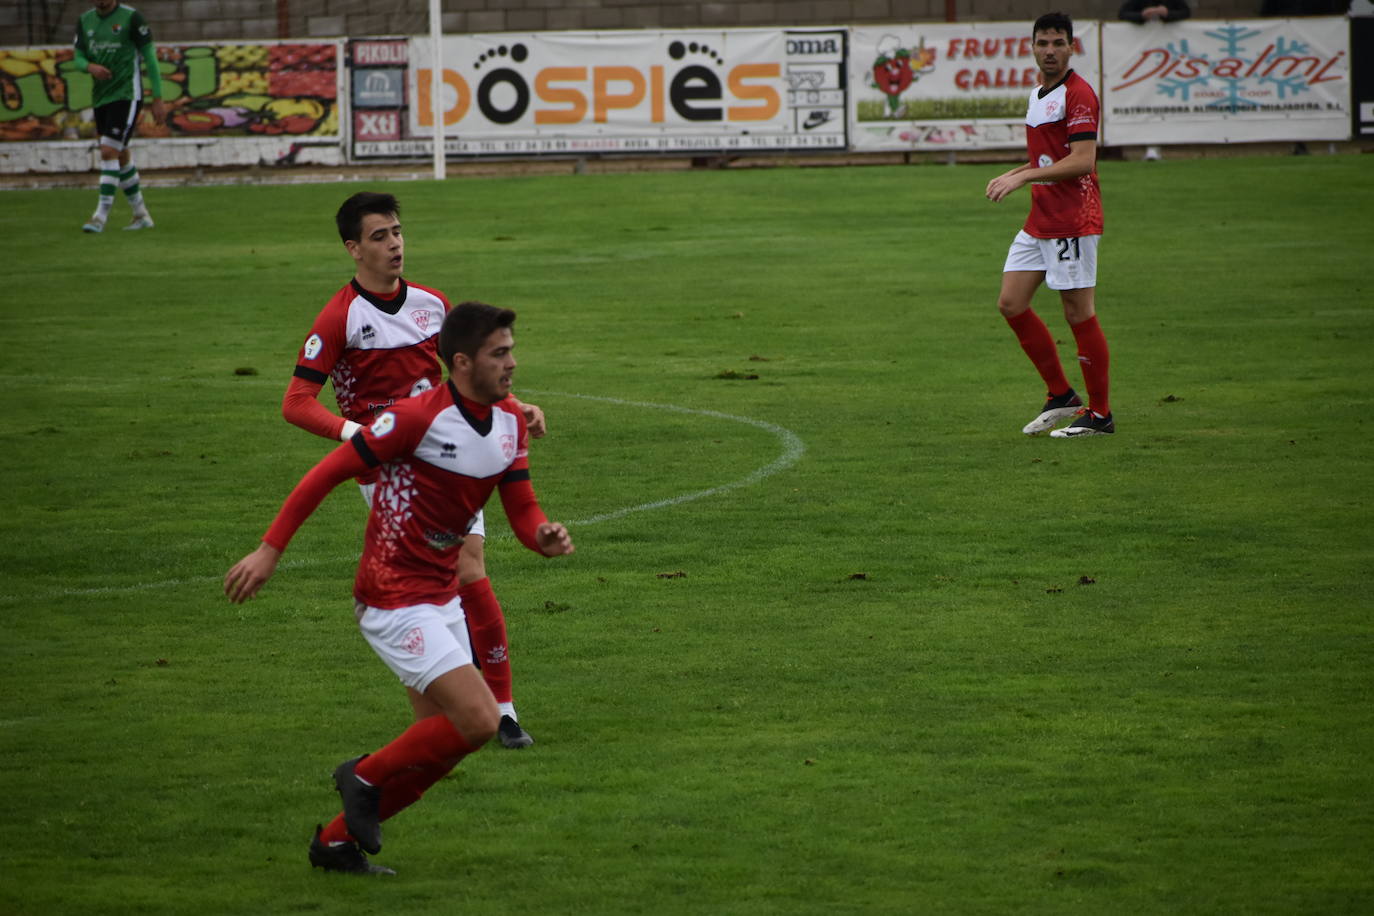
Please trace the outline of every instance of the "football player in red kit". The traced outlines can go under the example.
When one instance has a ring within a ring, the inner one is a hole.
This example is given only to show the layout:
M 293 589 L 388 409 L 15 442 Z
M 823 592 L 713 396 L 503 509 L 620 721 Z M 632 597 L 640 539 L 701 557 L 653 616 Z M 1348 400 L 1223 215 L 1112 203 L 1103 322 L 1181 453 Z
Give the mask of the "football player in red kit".
M 389 194 L 362 191 L 346 200 L 336 215 L 337 230 L 356 265 L 355 277 L 333 296 L 317 316 L 299 354 L 294 374 L 283 400 L 282 411 L 287 421 L 330 440 L 347 440 L 396 402 L 437 386 L 443 377 L 435 353 L 435 338 L 450 306 L 442 292 L 403 280 L 404 246 L 397 199 Z M 502 711 L 499 738 L 507 748 L 524 748 L 534 741 L 519 723 L 515 708 L 505 619 L 484 567 L 484 518 L 479 512 L 459 554 L 460 594 L 471 631 L 475 658 Z M 534 438 L 544 434 L 544 416 L 537 406 L 521 404 Z M 327 410 L 317 398 L 326 380 L 331 380 L 341 417 Z M 376 477 L 375 470 L 358 481 L 370 504 Z
M 360 631 L 376 653 L 408 689 L 417 721 L 384 747 L 340 764 L 333 774 L 344 808 L 328 825 L 318 828 L 308 851 L 312 865 L 330 870 L 374 874 L 395 873 L 366 859 L 381 848 L 381 823 L 411 804 L 456 765 L 497 733 L 501 713 L 491 692 L 473 664 L 455 564 L 464 536 L 494 489 L 498 491 L 514 534 L 530 549 L 549 557 L 573 553 L 574 546 L 563 525 L 548 522 L 530 482 L 526 418 L 511 397 L 515 312 L 479 303 L 462 303 L 449 312 L 439 333 L 438 352 L 450 375 L 449 382 L 396 402 L 319 462 L 294 488 L 257 548 L 228 570 L 224 593 L 236 604 L 251 598 L 269 580 L 293 534 L 335 486 L 374 470 L 379 473 L 354 586 L 355 610 Z
M 985 196 L 996 203 L 1025 184 L 1032 184 L 1030 216 L 1010 247 L 997 306 L 1047 386 L 1047 398 L 1038 415 L 1022 429 L 1026 435 L 1038 435 L 1071 416 L 1069 424 L 1050 433 L 1057 438 L 1113 434 L 1114 423 L 1109 404 L 1109 357 L 1107 343 L 1094 311 L 1098 244 L 1103 230 L 1102 204 L 1095 168 L 1100 106 L 1093 88 L 1070 68 L 1074 40 L 1072 20 L 1062 13 L 1047 13 L 1034 23 L 1031 44 L 1042 82 L 1030 95 L 1026 123 L 1028 162 L 990 180 Z M 1089 402 L 1086 409 L 1065 376 L 1053 336 L 1031 306 L 1032 297 L 1042 282 L 1059 293 L 1066 318 L 1074 335 Z

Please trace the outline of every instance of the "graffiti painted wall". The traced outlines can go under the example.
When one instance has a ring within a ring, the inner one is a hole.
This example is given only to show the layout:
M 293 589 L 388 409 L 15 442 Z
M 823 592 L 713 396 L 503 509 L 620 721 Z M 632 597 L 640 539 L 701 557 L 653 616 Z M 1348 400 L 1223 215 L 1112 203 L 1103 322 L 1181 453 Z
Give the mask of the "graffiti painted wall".
M 168 116 L 166 124 L 158 126 L 145 108 L 136 134 L 141 137 L 338 137 L 338 43 L 159 45 L 157 52 Z M 71 47 L 0 50 L 0 141 L 78 140 L 95 137 L 91 103 L 94 79 L 73 64 Z

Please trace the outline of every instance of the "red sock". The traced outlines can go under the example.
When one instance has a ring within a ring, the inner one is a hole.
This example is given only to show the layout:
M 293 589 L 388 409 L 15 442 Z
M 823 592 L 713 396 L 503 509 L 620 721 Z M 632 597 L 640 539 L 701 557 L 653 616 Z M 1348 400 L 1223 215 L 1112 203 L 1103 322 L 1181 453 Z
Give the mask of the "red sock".
M 1096 315 L 1072 327 L 1078 349 L 1078 359 L 1089 397 L 1089 408 L 1098 415 L 1105 416 L 1110 412 L 1109 401 L 1109 353 L 1106 338 L 1100 327 Z
M 1063 371 L 1055 342 L 1046 325 L 1031 308 L 1018 315 L 1005 319 L 1017 337 L 1021 346 L 1046 384 L 1048 393 L 1052 396 L 1058 396 L 1067 392 L 1071 387 Z
M 420 766 L 408 768 L 393 775 L 385 784 L 379 807 L 379 820 L 385 821 L 419 800 L 427 789 L 450 772 L 452 767 L 445 763 L 433 766 Z M 341 812 L 321 831 L 321 841 L 325 843 L 348 842 L 355 840 L 348 832 L 344 816 Z
M 391 779 L 412 768 L 446 767 L 445 771 L 474 750 L 445 715 L 434 715 L 416 722 L 389 744 L 362 759 L 355 768 L 355 773 L 371 785 L 382 787 L 384 792 Z
M 453 769 L 449 766 L 441 765 L 433 767 L 417 767 L 402 772 L 393 777 L 384 788 L 379 807 L 379 820 L 385 821 L 420 799 L 426 790 Z
M 385 786 L 379 807 L 379 820 L 385 821 L 419 800 L 427 789 L 449 772 L 450 768 L 440 767 L 408 769 L 392 777 Z M 321 831 L 321 841 L 325 844 L 354 841 L 353 837 L 348 833 L 344 816 L 341 812 Z
M 489 578 L 485 578 L 462 586 L 457 590 L 466 616 L 474 655 L 486 684 L 499 704 L 512 702 L 512 677 L 507 648 L 507 631 L 501 607 L 491 587 Z
M 344 817 L 341 812 L 327 825 L 323 828 L 320 834 L 320 841 L 326 845 L 353 841 L 354 839 L 347 831 Z

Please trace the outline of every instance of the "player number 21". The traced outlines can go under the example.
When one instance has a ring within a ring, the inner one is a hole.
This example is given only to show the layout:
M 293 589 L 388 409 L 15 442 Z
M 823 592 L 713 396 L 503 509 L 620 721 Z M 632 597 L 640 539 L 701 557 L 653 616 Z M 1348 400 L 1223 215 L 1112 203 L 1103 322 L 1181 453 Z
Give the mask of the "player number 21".
M 1058 244 L 1058 261 L 1065 261 L 1078 260 L 1080 256 L 1079 249 L 1079 238 L 1061 238 L 1056 240 Z M 1069 253 L 1071 248 L 1072 254 Z

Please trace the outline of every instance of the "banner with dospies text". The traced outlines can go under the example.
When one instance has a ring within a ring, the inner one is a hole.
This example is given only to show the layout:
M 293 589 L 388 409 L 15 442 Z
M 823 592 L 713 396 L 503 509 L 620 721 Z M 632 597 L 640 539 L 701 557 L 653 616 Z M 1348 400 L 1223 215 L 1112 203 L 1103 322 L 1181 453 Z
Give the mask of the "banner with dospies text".
M 847 148 L 843 79 L 844 29 L 788 30 L 574 32 L 448 36 L 443 39 L 443 97 L 441 103 L 445 149 L 451 155 L 693 152 Z M 432 45 L 416 38 L 407 46 L 407 105 L 402 136 L 354 140 L 353 153 L 358 157 L 426 154 L 435 131 L 431 93 Z
M 1350 34 L 1348 20 L 1336 17 L 1223 21 L 1192 20 L 1144 25 L 1115 22 L 1103 23 L 1102 101 L 1106 126 L 1105 141 L 1114 144 L 1208 143 L 1349 139 L 1351 130 L 1349 46 Z
M 1024 125 L 1029 95 L 1040 83 L 1028 23 L 931 23 L 852 28 L 850 37 L 849 92 L 853 122 L 852 147 L 859 151 L 924 151 L 1022 147 L 1025 141 Z M 1075 21 L 1073 68 L 1095 88 L 1099 83 L 1098 29 L 1095 21 Z

